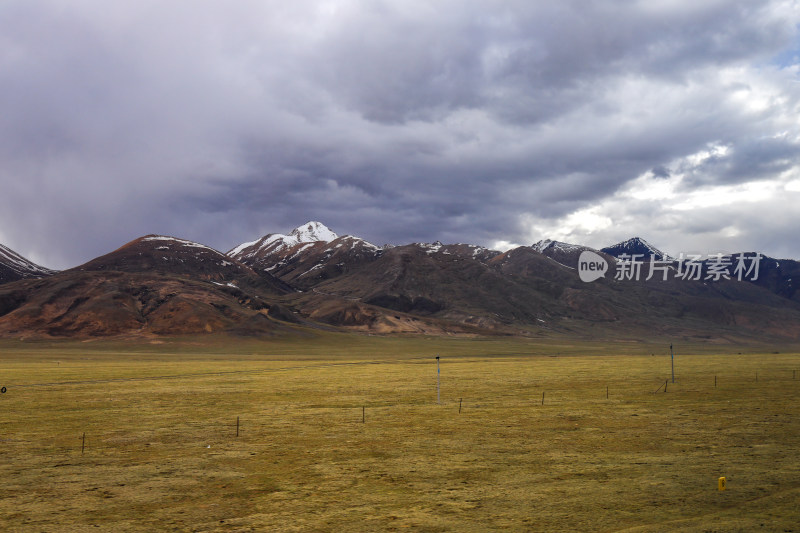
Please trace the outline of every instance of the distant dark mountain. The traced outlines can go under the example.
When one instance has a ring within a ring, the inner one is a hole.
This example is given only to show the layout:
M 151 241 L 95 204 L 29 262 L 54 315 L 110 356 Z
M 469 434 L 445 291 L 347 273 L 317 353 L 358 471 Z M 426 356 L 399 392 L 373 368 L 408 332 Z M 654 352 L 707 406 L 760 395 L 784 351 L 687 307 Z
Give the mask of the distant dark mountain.
M 49 276 L 57 272 L 36 264 L 18 254 L 5 246 L 0 245 L 0 284 L 6 283 L 22 279 L 36 279 Z
M 775 259 L 768 256 L 761 256 L 758 266 L 757 278 L 751 282 L 756 285 L 788 299 L 800 302 L 800 293 L 798 289 L 800 285 L 800 262 L 789 259 Z M 752 271 L 745 279 L 752 280 L 756 273 Z M 738 254 L 733 254 L 733 263 L 737 261 Z M 755 253 L 744 254 L 749 258 L 753 258 Z
M 608 247 L 602 248 L 600 251 L 617 258 L 625 256 L 629 258 L 634 255 L 638 255 L 644 260 L 649 260 L 652 254 L 657 261 L 668 261 L 674 259 L 669 256 L 652 245 L 643 239 L 638 237 L 634 237 L 627 240 Z
M 602 252 L 614 257 L 630 260 L 636 255 L 636 260 L 643 263 L 643 276 L 648 275 L 651 256 L 657 261 L 665 261 L 671 263 L 670 276 L 685 274 L 689 278 L 705 281 L 716 278 L 709 269 L 717 262 L 727 263 L 726 271 L 727 278 L 740 279 L 766 289 L 773 293 L 786 298 L 800 301 L 800 294 L 797 290 L 800 277 L 800 262 L 789 259 L 777 259 L 752 252 L 734 253 L 718 258 L 714 256 L 698 258 L 699 256 L 682 255 L 676 258 L 664 253 L 641 238 L 635 237 L 610 247 L 602 248 Z M 697 275 L 691 275 L 688 265 L 693 261 L 697 261 L 698 265 Z M 746 270 L 738 275 L 736 271 L 741 260 Z

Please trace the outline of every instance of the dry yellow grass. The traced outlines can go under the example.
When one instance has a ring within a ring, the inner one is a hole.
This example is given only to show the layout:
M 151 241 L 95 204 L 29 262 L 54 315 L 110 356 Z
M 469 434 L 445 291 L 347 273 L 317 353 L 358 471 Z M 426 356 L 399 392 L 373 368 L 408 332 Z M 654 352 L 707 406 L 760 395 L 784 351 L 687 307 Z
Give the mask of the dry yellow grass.
M 669 356 L 641 346 L 550 346 L 514 341 L 437 341 L 364 338 L 347 347 L 315 342 L 244 343 L 232 348 L 188 344 L 151 346 L 7 345 L 0 356 L 0 384 L 8 389 L 0 398 L 0 529 L 7 531 L 367 531 L 800 531 L 800 405 L 800 356 L 795 353 L 699 354 L 676 357 L 677 383 L 655 392 L 669 376 Z M 441 404 L 436 404 L 436 352 L 442 353 Z M 728 491 L 716 490 L 719 476 L 728 477 Z

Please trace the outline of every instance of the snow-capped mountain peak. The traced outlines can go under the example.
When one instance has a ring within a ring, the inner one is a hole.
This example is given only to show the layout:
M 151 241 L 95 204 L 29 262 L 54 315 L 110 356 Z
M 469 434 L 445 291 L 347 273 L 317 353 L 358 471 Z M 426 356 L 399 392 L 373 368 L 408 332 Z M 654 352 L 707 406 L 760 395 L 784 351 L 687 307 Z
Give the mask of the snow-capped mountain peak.
M 309 222 L 296 228 L 290 232 L 290 236 L 296 239 L 297 243 L 326 242 L 330 242 L 338 238 L 339 236 L 322 223 L 315 221 L 309 221 Z
M 658 260 L 663 260 L 668 261 L 674 259 L 669 256 L 640 237 L 634 237 L 609 247 L 602 248 L 601 251 L 618 258 L 622 254 L 632 255 L 636 254 L 648 258 L 652 255 Z
M 299 244 L 323 242 L 329 243 L 337 239 L 339 236 L 322 223 L 315 221 L 310 221 L 292 230 L 288 235 L 277 233 L 272 233 L 254 241 L 242 243 L 228 252 L 227 255 L 240 259 L 244 257 L 252 257 L 262 253 L 270 254 L 275 251 L 291 248 Z

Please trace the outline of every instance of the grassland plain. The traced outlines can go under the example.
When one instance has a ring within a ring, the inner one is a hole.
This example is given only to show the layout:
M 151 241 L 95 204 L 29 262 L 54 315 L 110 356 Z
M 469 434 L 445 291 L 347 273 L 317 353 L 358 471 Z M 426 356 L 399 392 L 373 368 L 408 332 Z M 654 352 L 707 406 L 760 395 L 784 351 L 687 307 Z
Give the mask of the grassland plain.
M 274 340 L 182 339 L 161 343 L 4 342 L 0 347 L 0 428 L 0 530 L 14 531 L 800 531 L 800 356 L 796 351 L 676 345 L 676 383 L 671 383 L 668 347 L 635 343 L 577 344 L 499 339 L 432 339 L 321 335 L 315 338 Z M 441 355 L 441 404 L 436 404 L 436 353 Z M 717 491 L 718 477 L 727 476 L 728 490 Z

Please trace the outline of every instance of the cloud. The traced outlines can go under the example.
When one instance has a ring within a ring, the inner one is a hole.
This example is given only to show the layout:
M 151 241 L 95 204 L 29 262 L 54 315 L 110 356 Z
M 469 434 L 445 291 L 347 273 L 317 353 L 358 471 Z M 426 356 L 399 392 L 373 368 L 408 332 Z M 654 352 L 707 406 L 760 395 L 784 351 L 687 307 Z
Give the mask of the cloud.
M 747 246 L 763 243 L 800 258 L 800 248 L 781 243 L 790 223 L 763 215 L 781 208 L 792 219 L 797 213 L 789 202 L 798 175 L 798 12 L 796 2 L 694 1 L 543 2 L 519 1 L 242 1 L 224 6 L 210 0 L 169 2 L 8 0 L 0 22 L 0 235 L 4 244 L 50 267 L 71 267 L 146 233 L 165 233 L 197 240 L 224 250 L 268 232 L 285 232 L 309 219 L 322 220 L 337 232 L 356 234 L 380 244 L 427 240 L 522 243 L 558 236 L 602 246 L 598 239 L 627 238 L 635 230 L 659 246 Z M 696 205 L 704 195 L 715 195 L 716 205 L 682 210 L 658 206 L 666 193 L 675 204 Z M 734 191 L 766 191 L 756 200 Z M 733 213 L 746 221 L 732 225 Z
M 676 174 L 664 179 L 648 172 L 595 205 L 579 209 L 565 216 L 551 219 L 531 217 L 527 222 L 530 232 L 526 240 L 532 240 L 542 234 L 548 234 L 559 240 L 584 244 L 597 248 L 621 241 L 635 234 L 641 236 L 673 256 L 683 253 L 711 254 L 756 251 L 777 258 L 796 258 L 795 222 L 800 216 L 800 189 L 790 174 L 777 179 L 743 184 L 736 183 L 689 188 L 682 187 L 683 176 Z M 778 218 L 769 213 L 781 213 Z

